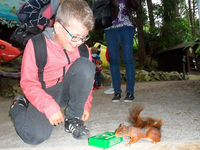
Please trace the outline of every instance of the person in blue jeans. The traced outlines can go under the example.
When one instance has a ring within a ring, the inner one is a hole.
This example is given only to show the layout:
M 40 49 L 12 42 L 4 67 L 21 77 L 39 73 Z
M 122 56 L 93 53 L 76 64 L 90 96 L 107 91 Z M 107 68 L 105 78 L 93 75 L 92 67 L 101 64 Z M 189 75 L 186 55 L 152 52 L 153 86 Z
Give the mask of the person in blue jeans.
M 121 44 L 124 63 L 125 63 L 126 71 L 127 84 L 126 85 L 126 95 L 124 99 L 124 102 L 132 102 L 134 99 L 135 74 L 134 60 L 133 55 L 133 45 L 134 31 L 134 27 L 131 16 L 132 12 L 133 11 L 137 10 L 138 5 L 136 0 L 111 0 L 112 7 L 111 12 L 113 20 L 112 22 L 112 26 L 105 29 L 106 40 L 108 48 L 108 51 L 110 59 L 110 67 L 112 79 L 113 87 L 115 92 L 113 97 L 112 102 L 119 102 L 121 98 L 121 94 L 122 92 L 121 88 L 120 65 L 120 52 L 119 48 L 120 44 Z

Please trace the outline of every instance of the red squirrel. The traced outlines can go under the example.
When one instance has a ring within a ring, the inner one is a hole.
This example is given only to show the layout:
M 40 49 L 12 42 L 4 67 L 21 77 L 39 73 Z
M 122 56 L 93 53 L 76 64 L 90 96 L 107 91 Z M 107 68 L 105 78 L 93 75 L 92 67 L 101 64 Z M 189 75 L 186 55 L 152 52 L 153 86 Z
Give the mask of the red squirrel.
M 157 119 L 149 117 L 142 118 L 140 115 L 140 113 L 143 109 L 144 107 L 141 105 L 134 107 L 130 112 L 129 120 L 131 123 L 131 125 L 127 126 L 123 124 L 120 124 L 120 127 L 115 131 L 115 135 L 118 137 L 130 137 L 130 140 L 128 144 L 130 144 L 135 143 L 141 139 L 151 139 L 152 141 L 152 143 L 159 142 L 160 142 L 161 138 L 161 131 L 160 131 L 162 124 L 162 120 Z

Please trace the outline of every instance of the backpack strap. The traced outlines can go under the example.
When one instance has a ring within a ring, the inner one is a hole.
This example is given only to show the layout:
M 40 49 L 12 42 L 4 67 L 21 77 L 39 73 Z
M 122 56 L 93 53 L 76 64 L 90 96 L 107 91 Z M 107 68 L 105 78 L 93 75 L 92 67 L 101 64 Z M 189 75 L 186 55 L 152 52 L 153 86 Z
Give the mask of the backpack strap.
M 34 47 L 36 62 L 36 64 L 38 68 L 38 76 L 39 80 L 41 83 L 43 89 L 47 88 L 46 87 L 43 77 L 44 68 L 47 62 L 47 48 L 45 38 L 43 34 L 41 33 L 42 34 L 38 34 L 32 38 L 33 45 Z
M 87 46 L 83 43 L 84 44 L 82 44 L 78 47 L 79 51 L 81 57 L 84 57 L 89 58 L 89 54 Z
M 43 78 L 44 68 L 47 62 L 47 48 L 45 38 L 43 34 L 41 33 L 42 34 L 38 34 L 33 37 L 32 40 L 34 48 L 36 61 L 36 64 L 38 68 L 38 76 L 39 80 L 41 83 L 43 89 L 47 88 L 46 87 L 45 83 Z M 89 54 L 87 46 L 84 44 L 82 44 L 78 47 L 81 58 L 82 57 L 89 58 Z

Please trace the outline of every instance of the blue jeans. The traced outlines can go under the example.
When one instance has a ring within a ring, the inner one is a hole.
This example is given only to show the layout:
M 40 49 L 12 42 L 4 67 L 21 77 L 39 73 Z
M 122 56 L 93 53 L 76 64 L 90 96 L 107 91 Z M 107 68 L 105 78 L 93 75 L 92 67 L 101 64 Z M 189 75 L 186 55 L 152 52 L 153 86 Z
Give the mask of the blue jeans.
M 110 59 L 110 67 L 112 79 L 113 86 L 115 93 L 120 93 L 122 92 L 121 88 L 121 84 L 120 67 L 120 49 L 119 51 L 120 42 L 121 42 L 123 58 L 125 64 L 126 70 L 126 79 L 127 77 L 126 92 L 129 93 L 133 93 L 134 95 L 135 76 L 135 71 L 133 53 L 133 42 L 134 32 L 134 28 L 129 26 L 123 26 L 125 27 L 121 27 L 112 29 L 105 30 L 106 39 L 108 48 L 108 51 Z

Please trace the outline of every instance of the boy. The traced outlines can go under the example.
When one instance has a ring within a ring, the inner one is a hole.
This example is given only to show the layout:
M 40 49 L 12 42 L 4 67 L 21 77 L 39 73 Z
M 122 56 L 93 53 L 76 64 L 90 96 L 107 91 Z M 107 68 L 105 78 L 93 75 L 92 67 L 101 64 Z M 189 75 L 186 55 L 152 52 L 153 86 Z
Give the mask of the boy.
M 89 138 L 89 130 L 84 125 L 84 121 L 89 120 L 92 97 L 92 88 L 95 71 L 95 67 L 91 59 L 91 55 L 89 52 L 89 59 L 85 57 L 80 57 L 78 46 L 84 43 L 89 37 L 88 33 L 94 27 L 94 21 L 92 12 L 87 3 L 83 0 L 64 0 L 59 7 L 55 19 L 54 27 L 45 29 L 44 34 L 47 47 L 47 63 L 43 72 L 43 78 L 46 88 L 43 88 L 43 85 L 38 76 L 38 68 L 37 68 L 32 40 L 29 40 L 26 46 L 23 57 L 22 63 L 20 84 L 26 97 L 20 96 L 15 97 L 10 112 L 13 121 L 17 132 L 24 142 L 30 144 L 38 144 L 49 138 L 53 128 L 54 127 L 65 121 L 65 130 L 73 135 L 76 139 Z M 63 114 L 61 110 L 61 106 L 67 106 Z

